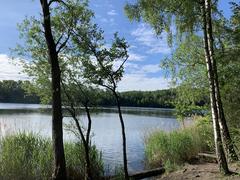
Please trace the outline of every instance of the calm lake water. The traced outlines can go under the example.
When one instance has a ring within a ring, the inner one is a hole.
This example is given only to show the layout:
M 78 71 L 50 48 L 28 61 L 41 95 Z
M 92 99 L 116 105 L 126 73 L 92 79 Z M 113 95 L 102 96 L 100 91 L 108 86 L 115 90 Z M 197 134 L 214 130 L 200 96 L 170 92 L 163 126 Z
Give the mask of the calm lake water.
M 127 148 L 129 171 L 133 172 L 145 169 L 144 168 L 144 137 L 149 133 L 158 129 L 166 131 L 171 131 L 179 127 L 179 123 L 177 122 L 172 110 L 168 109 L 148 108 L 125 108 L 123 110 L 123 117 L 125 122 L 127 142 Z M 38 133 L 43 136 L 51 137 L 51 113 L 40 109 L 50 108 L 48 106 L 25 104 L 12 104 L 0 103 L 0 133 L 3 135 L 21 131 Z M 122 144 L 120 124 L 117 112 L 115 108 L 104 108 L 100 110 L 92 112 L 92 121 L 93 119 L 92 127 L 93 137 L 92 141 L 102 153 L 104 162 L 107 170 L 112 171 L 117 166 L 122 166 Z M 64 133 L 64 139 L 68 141 L 74 141 L 75 137 L 69 132 L 65 130 Z M 64 123 L 68 124 L 72 121 L 70 117 L 64 117 Z M 86 123 L 86 118 L 84 114 L 80 116 L 83 123 Z

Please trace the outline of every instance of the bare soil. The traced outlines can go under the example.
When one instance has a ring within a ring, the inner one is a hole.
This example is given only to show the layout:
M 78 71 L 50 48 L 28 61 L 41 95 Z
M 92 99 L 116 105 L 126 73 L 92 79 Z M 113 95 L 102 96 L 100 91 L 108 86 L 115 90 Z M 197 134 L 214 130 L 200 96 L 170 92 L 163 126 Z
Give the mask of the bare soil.
M 218 167 L 216 163 L 203 163 L 201 164 L 187 164 L 180 170 L 174 172 L 168 173 L 165 174 L 160 177 L 156 178 L 158 180 L 186 180 L 184 179 L 193 180 L 193 179 L 200 180 L 225 180 L 240 180 L 240 168 L 239 164 L 231 164 L 229 168 L 234 173 L 230 174 L 232 175 L 224 176 L 219 173 Z

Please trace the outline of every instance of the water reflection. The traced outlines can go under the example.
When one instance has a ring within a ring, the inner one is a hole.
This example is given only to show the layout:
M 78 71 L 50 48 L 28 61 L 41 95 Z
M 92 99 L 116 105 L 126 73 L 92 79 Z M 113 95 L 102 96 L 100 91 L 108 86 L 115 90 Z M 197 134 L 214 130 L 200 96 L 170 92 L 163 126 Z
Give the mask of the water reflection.
M 174 116 L 172 110 L 151 108 L 123 108 L 123 116 L 126 128 L 128 161 L 130 172 L 144 169 L 144 136 L 149 133 L 157 129 L 161 129 L 166 131 L 170 131 L 179 127 L 179 125 Z M 97 148 L 102 151 L 105 164 L 107 169 L 114 169 L 115 166 L 120 166 L 122 163 L 122 145 L 120 124 L 119 122 L 118 115 L 115 108 L 100 108 L 92 110 L 92 118 L 93 122 L 92 126 L 93 138 L 93 143 L 96 144 Z M 44 107 L 35 105 L 31 109 L 31 105 L 15 106 L 12 104 L 5 108 L 1 108 L 4 105 L 0 104 L 0 130 L 2 135 L 15 132 L 24 131 L 29 132 L 30 130 L 46 137 L 51 137 L 51 116 L 49 108 Z M 64 139 L 68 141 L 71 140 L 71 141 L 76 139 L 71 133 L 64 131 Z M 87 120 L 83 112 L 80 118 L 83 124 L 85 124 Z M 64 123 L 69 123 L 72 119 L 69 117 L 64 117 Z

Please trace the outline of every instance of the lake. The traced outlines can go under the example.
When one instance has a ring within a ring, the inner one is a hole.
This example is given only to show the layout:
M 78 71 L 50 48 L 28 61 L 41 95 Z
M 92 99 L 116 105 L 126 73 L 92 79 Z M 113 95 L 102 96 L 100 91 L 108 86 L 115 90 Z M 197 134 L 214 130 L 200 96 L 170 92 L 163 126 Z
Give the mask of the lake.
M 149 133 L 158 129 L 166 131 L 171 131 L 179 127 L 179 124 L 174 115 L 173 110 L 169 109 L 149 108 L 141 108 L 123 107 L 123 116 L 126 128 L 127 146 L 127 151 L 129 172 L 139 171 L 144 169 L 144 137 Z M 34 132 L 46 137 L 51 137 L 51 119 L 50 108 L 49 106 L 26 104 L 16 104 L 0 103 L 0 134 L 3 135 L 9 134 L 21 131 L 30 132 Z M 121 128 L 117 112 L 115 108 L 102 108 L 97 110 L 95 110 L 91 113 L 93 122 L 92 123 L 92 127 L 93 137 L 92 141 L 96 146 L 102 152 L 105 168 L 110 172 L 114 171 L 114 167 L 122 165 L 122 149 Z M 64 140 L 69 141 L 74 141 L 75 139 L 74 135 L 64 129 Z M 69 124 L 71 121 L 71 117 L 64 117 L 64 123 Z M 80 118 L 84 125 L 87 119 L 83 113 Z

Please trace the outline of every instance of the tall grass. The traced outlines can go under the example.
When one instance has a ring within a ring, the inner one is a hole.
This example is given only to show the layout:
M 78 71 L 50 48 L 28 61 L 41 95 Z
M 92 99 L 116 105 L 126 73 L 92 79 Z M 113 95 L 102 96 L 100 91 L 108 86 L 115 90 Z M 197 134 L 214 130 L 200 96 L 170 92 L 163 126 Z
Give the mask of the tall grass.
M 67 167 L 68 175 L 70 179 L 84 179 L 84 175 L 86 174 L 86 166 L 85 151 L 83 143 L 65 143 L 64 148 L 65 148 L 66 162 Z M 96 146 L 91 146 L 90 151 L 91 173 L 92 172 L 93 172 L 92 177 L 93 175 L 93 179 L 98 179 L 104 175 L 104 165 L 102 159 L 102 154 L 98 152 Z
M 175 169 L 180 166 L 186 162 L 190 162 L 194 156 L 196 156 L 199 152 L 212 150 L 213 143 L 213 137 L 211 129 L 211 124 L 207 121 L 203 119 L 199 119 L 193 126 L 183 129 L 176 130 L 171 132 L 156 131 L 149 135 L 145 142 L 145 152 L 147 160 L 149 166 L 153 167 L 157 167 L 163 165 L 164 165 L 166 169 L 170 171 Z
M 0 146 L 0 179 L 16 179 L 14 180 L 23 179 L 49 179 L 51 178 L 53 163 L 52 165 L 53 157 L 51 140 L 47 139 L 35 134 L 17 133 L 19 134 L 11 135 L 7 136 L 1 139 Z M 84 149 L 82 143 L 65 143 L 65 149 L 67 170 L 69 179 L 84 179 L 85 172 L 86 166 L 84 155 Z M 95 172 L 94 177 L 96 179 L 103 175 L 103 165 L 101 155 L 97 150 L 95 146 L 92 146 L 90 155 L 91 159 L 93 172 Z

